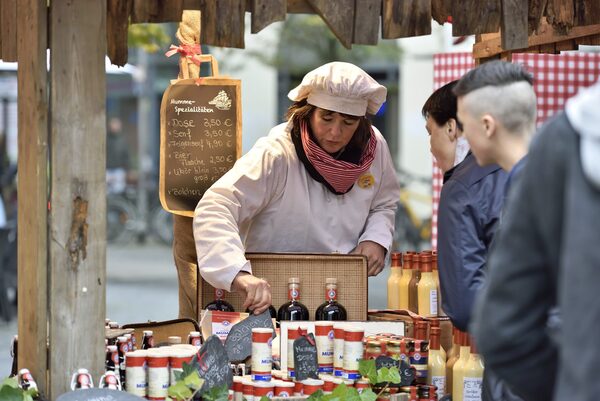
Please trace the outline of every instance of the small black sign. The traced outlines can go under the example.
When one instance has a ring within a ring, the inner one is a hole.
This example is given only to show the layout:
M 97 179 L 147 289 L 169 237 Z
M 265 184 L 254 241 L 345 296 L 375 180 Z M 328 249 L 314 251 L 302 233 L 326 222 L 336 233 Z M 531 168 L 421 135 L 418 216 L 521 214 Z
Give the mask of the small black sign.
M 400 386 L 407 386 L 412 385 L 416 377 L 416 372 L 415 368 L 410 366 L 410 364 L 405 361 L 401 361 L 399 371 L 400 371 L 400 375 L 401 381 Z
M 92 388 L 94 389 L 85 389 L 68 392 L 58 397 L 55 401 L 140 401 L 145 399 L 123 391 L 120 391 L 108 389 Z
M 199 374 L 205 381 L 202 390 L 203 391 L 216 387 L 222 386 L 226 384 L 228 387 L 232 387 L 233 375 L 230 368 L 229 359 L 226 351 L 221 341 L 217 335 L 211 335 L 202 346 L 198 354 Z
M 310 333 L 296 339 L 293 344 L 294 364 L 294 368 L 296 377 L 296 381 L 301 381 L 310 378 L 318 379 L 318 366 L 317 351 L 314 337 L 312 333 Z
M 243 361 L 251 355 L 252 349 L 252 328 L 268 328 L 274 330 L 272 319 L 268 310 L 267 310 L 259 315 L 251 315 L 232 326 L 225 342 L 225 347 L 230 361 L 232 362 Z
M 387 356 L 379 356 L 375 359 L 376 369 L 378 370 L 384 367 L 388 368 L 395 367 L 399 369 L 400 369 L 400 361 Z

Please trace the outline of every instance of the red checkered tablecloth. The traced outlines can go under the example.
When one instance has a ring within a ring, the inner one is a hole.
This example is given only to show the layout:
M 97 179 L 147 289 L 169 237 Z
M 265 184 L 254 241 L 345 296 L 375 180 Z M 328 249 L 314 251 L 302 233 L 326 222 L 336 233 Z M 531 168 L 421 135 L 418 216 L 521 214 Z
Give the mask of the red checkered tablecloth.
M 512 62 L 524 65 L 532 74 L 534 78 L 534 88 L 537 96 L 538 120 L 538 125 L 557 112 L 563 109 L 567 99 L 575 95 L 580 88 L 589 86 L 596 82 L 600 79 L 600 54 L 592 53 L 571 52 L 558 55 L 525 53 L 512 55 Z M 434 90 L 451 81 L 458 79 L 469 70 L 474 67 L 474 61 L 471 53 L 449 53 L 434 55 Z M 442 183 L 442 174 L 434 161 L 433 172 L 432 248 L 437 250 L 437 218 L 439 199 Z

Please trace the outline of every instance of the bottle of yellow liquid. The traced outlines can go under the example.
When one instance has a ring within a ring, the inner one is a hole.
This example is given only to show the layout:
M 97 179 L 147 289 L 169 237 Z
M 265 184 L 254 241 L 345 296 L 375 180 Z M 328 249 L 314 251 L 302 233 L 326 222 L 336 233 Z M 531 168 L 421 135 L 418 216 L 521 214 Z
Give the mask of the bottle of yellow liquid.
M 452 382 L 453 380 L 452 391 L 452 399 L 458 401 L 463 401 L 463 383 L 465 375 L 465 369 L 469 360 L 470 354 L 470 350 L 469 339 L 468 334 L 464 332 L 460 332 L 459 339 L 460 337 L 460 344 L 459 357 L 454 365 L 453 370 L 453 375 Z
M 401 275 L 402 253 L 392 253 L 391 258 L 391 272 L 387 282 L 387 291 L 388 301 L 387 305 L 388 309 L 399 309 L 400 295 L 400 281 Z
M 446 364 L 447 358 L 447 353 L 443 346 L 441 344 L 441 333 L 440 320 L 438 319 L 431 319 L 430 322 L 430 327 L 433 328 L 438 328 L 440 333 L 440 352 L 443 356 L 444 364 Z M 457 353 L 458 355 L 458 350 Z
M 437 251 L 432 251 L 432 269 L 434 278 L 436 282 L 436 284 L 438 291 L 438 316 L 447 316 L 442 307 L 442 297 L 440 283 L 439 279 L 438 260 Z
M 412 275 L 408 287 L 409 305 L 408 307 L 411 312 L 418 314 L 418 295 L 417 288 L 421 275 L 420 269 L 421 261 L 421 255 L 416 253 L 412 255 Z
M 464 369 L 463 388 L 463 399 L 466 401 L 481 401 L 482 397 L 482 381 L 484 369 L 483 363 L 479 355 L 478 355 L 474 340 L 471 339 L 470 355 Z
M 459 343 L 459 332 L 453 325 L 452 330 L 452 346 L 448 353 L 447 357 L 446 368 L 446 376 L 447 380 L 446 383 L 447 393 L 452 395 L 453 373 L 453 369 L 454 365 L 458 359 L 460 346 Z
M 440 341 L 441 329 L 438 327 L 430 327 L 429 345 L 428 372 L 427 384 L 436 386 L 436 392 L 438 401 L 442 396 L 446 394 L 446 363 L 445 356 L 441 353 Z
M 412 256 L 413 252 L 405 252 L 403 259 L 403 265 L 399 282 L 399 309 L 409 310 L 409 284 L 412 277 Z
M 438 313 L 438 292 L 436 283 L 432 271 L 432 256 L 429 254 L 420 254 L 420 268 L 421 276 L 417 284 L 417 293 L 418 297 L 417 312 L 420 316 L 427 317 L 437 317 Z

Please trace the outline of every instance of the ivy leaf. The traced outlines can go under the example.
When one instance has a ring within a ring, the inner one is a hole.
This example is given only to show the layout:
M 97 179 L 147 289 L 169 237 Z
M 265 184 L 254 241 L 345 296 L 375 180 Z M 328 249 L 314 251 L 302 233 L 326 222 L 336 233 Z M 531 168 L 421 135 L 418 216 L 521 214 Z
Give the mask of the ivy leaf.
M 179 381 L 172 385 L 168 389 L 168 395 L 173 398 L 177 400 L 186 400 L 192 396 L 192 391 L 188 388 L 184 382 Z
M 361 401 L 361 399 L 357 389 L 355 388 L 349 388 L 346 394 L 346 401 Z
M 319 390 L 315 392 L 308 397 L 307 401 L 321 401 L 324 394 L 322 390 Z M 264 400 L 260 399 L 262 400 L 260 401 L 266 401 Z
M 360 393 L 360 397 L 361 401 L 376 401 L 377 397 L 377 395 L 370 389 L 365 389 Z
M 208 401 L 228 401 L 228 397 L 229 395 L 228 390 L 228 386 L 225 384 L 221 386 L 214 387 L 203 393 L 202 396 L 203 400 Z
M 198 372 L 200 370 L 200 366 L 199 364 L 197 355 L 194 355 L 194 356 L 189 364 L 187 362 L 183 362 L 182 367 L 183 372 L 182 373 L 182 377 L 187 377 L 194 372 Z
M 392 367 L 390 368 L 389 369 L 389 375 L 387 379 L 388 382 L 395 384 L 400 384 L 401 382 L 401 376 L 398 368 L 396 367 Z
M 368 360 L 359 360 L 359 371 L 362 376 L 368 378 L 370 384 L 376 384 L 377 382 L 378 372 L 377 372 L 375 360 L 372 359 Z
M 204 383 L 204 379 L 200 378 L 198 371 L 194 371 L 194 372 L 190 374 L 186 377 L 183 379 L 183 383 L 188 387 L 194 390 L 201 388 Z
M 19 387 L 16 375 L 12 377 L 8 377 L 4 379 L 0 385 L 0 389 L 4 388 L 2 387 L 8 386 L 14 388 L 19 388 Z
M 262 396 L 260 399 L 260 401 L 270 401 L 270 398 L 266 396 Z
M 394 367 L 389 368 L 383 367 L 377 371 L 377 383 L 390 383 L 399 384 L 401 381 L 400 374 L 398 368 Z
M 4 385 L 0 390 L 0 399 L 4 401 L 23 401 L 23 390 L 19 388 L 14 388 L 9 385 Z
M 34 400 L 33 396 L 27 393 L 24 393 L 23 396 L 23 401 L 34 401 Z
M 335 397 L 344 400 L 348 389 L 348 387 L 343 383 L 336 387 L 332 393 L 333 397 Z
M 30 388 L 24 391 L 25 395 L 31 397 L 31 399 L 38 397 L 39 393 L 37 388 Z

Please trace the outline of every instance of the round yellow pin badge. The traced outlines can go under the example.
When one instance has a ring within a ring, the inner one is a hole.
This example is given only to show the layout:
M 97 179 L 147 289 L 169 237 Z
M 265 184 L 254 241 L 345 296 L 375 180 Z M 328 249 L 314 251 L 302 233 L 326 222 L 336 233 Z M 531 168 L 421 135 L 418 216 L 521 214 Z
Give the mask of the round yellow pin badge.
M 357 181 L 358 186 L 363 189 L 366 189 L 373 186 L 375 183 L 375 179 L 373 175 L 369 172 L 367 172 L 359 177 Z

